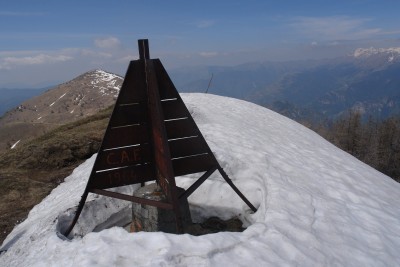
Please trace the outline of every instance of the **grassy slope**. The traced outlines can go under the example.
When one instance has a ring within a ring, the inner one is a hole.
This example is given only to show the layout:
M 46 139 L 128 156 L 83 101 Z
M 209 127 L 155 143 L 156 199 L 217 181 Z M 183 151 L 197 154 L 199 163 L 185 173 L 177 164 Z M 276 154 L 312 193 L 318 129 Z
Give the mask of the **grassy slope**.
M 12 150 L 0 155 L 0 244 L 17 223 L 24 219 L 32 207 L 38 203 L 46 196 L 78 165 L 97 151 L 99 147 L 112 110 L 111 107 L 92 116 L 73 123 L 67 124 L 55 129 Z

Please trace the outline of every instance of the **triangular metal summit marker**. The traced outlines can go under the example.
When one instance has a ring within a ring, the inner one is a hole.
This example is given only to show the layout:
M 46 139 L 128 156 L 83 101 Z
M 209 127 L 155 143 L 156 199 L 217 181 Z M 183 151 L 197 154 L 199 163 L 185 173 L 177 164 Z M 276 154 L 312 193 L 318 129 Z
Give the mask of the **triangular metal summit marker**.
M 216 169 L 233 189 L 255 213 L 256 209 L 231 181 L 216 159 L 180 96 L 159 59 L 150 59 L 149 53 L 148 40 L 138 40 L 140 58 L 130 62 L 128 69 L 96 159 L 85 190 L 77 209 L 74 219 L 64 235 L 68 237 L 79 217 L 89 193 L 94 193 L 147 205 L 173 210 L 175 214 L 177 232 L 183 233 L 183 227 L 179 205 L 179 199 L 186 198 L 196 190 Z M 105 189 L 134 184 L 139 184 L 156 180 L 167 198 L 167 202 L 155 201 L 109 191 Z M 205 172 L 198 180 L 178 197 L 175 180 L 175 176 Z

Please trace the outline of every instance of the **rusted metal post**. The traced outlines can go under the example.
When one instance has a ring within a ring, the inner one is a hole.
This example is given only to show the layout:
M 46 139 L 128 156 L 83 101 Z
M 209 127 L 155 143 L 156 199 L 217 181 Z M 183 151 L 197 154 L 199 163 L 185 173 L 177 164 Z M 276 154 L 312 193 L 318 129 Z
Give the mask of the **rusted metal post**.
M 69 234 L 73 231 L 72 230 L 77 222 L 78 219 L 82 211 L 86 200 L 89 192 L 87 190 L 87 186 L 86 188 L 83 195 L 82 194 L 81 199 L 78 206 L 73 219 L 69 226 L 66 230 L 65 233 L 62 233 L 64 236 L 68 238 Z
M 225 172 L 221 166 L 219 166 L 218 169 L 224 179 L 238 195 L 250 208 L 253 212 L 256 212 L 257 210 L 252 204 L 240 191 L 233 183 L 229 177 Z

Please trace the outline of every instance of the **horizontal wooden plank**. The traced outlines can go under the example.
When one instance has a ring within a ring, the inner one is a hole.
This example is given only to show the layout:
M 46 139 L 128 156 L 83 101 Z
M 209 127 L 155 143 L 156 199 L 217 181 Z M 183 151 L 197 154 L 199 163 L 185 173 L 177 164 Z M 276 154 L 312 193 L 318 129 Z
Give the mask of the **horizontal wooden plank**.
M 190 115 L 186 108 L 181 100 L 170 100 L 168 101 L 163 101 L 161 102 L 164 116 L 165 121 L 166 120 L 180 118 L 189 117 Z
M 209 170 L 217 165 L 217 163 L 213 155 L 207 154 L 203 155 L 200 155 L 191 157 L 175 159 L 172 162 L 174 173 L 175 176 L 179 176 L 193 173 L 204 172 Z
M 147 164 L 145 165 L 141 165 L 133 166 L 125 168 L 111 170 L 102 172 L 94 173 L 94 177 L 90 179 L 89 189 L 95 188 L 99 189 L 103 189 L 116 187 L 134 184 L 155 180 L 154 165 Z
M 149 136 L 148 129 L 147 125 L 132 125 L 132 126 L 117 128 L 112 128 L 108 131 L 103 140 L 102 149 L 109 149 L 119 147 L 145 143 L 149 142 Z
M 188 138 L 169 141 L 169 146 L 170 150 L 171 158 L 183 157 L 193 155 L 204 153 L 208 153 L 208 146 L 204 139 L 200 138 L 202 137 L 197 136 L 197 137 Z
M 98 189 L 92 189 L 91 192 L 97 194 L 115 198 L 145 205 L 148 205 L 158 207 L 164 209 L 173 209 L 173 205 L 170 203 L 142 198 L 137 197 L 109 191 Z
M 112 150 L 100 151 L 97 157 L 96 162 L 94 166 L 95 171 L 98 171 L 108 169 L 121 167 L 134 165 L 147 163 L 153 160 L 152 159 L 149 143 L 142 145 L 131 147 L 121 148 Z
M 131 61 L 127 71 L 125 77 L 124 81 L 121 87 L 117 102 L 117 104 L 131 103 L 139 101 L 144 101 L 147 99 L 146 86 L 146 82 L 144 66 L 144 61 L 137 60 Z
M 195 125 L 191 120 L 187 119 L 182 119 L 180 120 L 166 121 L 165 123 L 167 135 L 168 140 L 169 139 L 181 138 L 185 137 L 198 135 L 198 131 Z
M 118 126 L 122 126 L 135 124 L 142 123 L 145 121 L 147 111 L 147 107 L 141 103 L 134 103 L 136 104 L 122 105 L 117 105 L 114 110 L 113 114 L 110 120 L 110 125 L 113 127 Z

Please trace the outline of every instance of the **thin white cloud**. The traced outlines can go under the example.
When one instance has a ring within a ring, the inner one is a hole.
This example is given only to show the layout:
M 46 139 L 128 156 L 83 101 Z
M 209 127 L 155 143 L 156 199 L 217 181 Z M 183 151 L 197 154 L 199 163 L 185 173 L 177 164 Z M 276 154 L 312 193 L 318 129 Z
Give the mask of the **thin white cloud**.
M 385 35 L 400 34 L 400 30 L 395 30 L 391 31 L 382 31 L 381 34 Z
M 123 49 L 118 39 L 114 38 L 97 39 L 97 45 L 90 48 L 66 48 L 58 50 L 36 50 L 4 51 L 0 51 L 0 69 L 17 71 L 24 67 L 29 67 L 36 68 L 40 65 L 41 68 L 51 68 L 51 64 L 59 63 L 56 68 L 61 68 L 66 65 L 61 65 L 61 63 L 69 61 L 68 66 L 79 66 L 79 68 L 85 68 L 90 69 L 110 65 L 114 66 L 135 59 L 130 50 Z M 111 47 L 115 47 L 112 50 Z
M 59 55 L 38 54 L 38 55 L 29 56 L 17 57 L 10 56 L 8 57 L 0 58 L 0 69 L 11 69 L 20 66 L 39 65 L 52 63 L 68 61 L 74 59 L 70 56 L 62 55 L 60 55 Z
M 4 11 L 0 11 L 0 16 L 18 17 L 27 16 L 40 16 L 44 15 L 44 13 L 36 12 L 28 12 Z
M 199 20 L 201 21 L 197 21 L 195 24 L 197 28 L 207 28 L 212 26 L 216 23 L 215 22 L 214 20 Z
M 89 49 L 78 49 L 75 53 L 79 54 L 80 55 L 85 57 L 98 58 L 104 58 L 106 59 L 111 58 L 114 56 L 110 53 L 102 52 Z
M 100 38 L 95 40 L 94 43 L 96 47 L 101 48 L 107 49 L 111 48 L 115 48 L 119 46 L 121 43 L 118 38 L 114 37 L 108 37 L 106 38 Z
M 4 51 L 0 51 L 0 61 L 1 59 L 1 58 L 10 57 L 18 57 L 29 56 L 38 54 L 42 53 L 46 53 L 45 51 L 41 50 L 15 50 L 17 51 L 9 50 L 2 50 Z
M 117 47 L 105 49 L 101 47 L 113 47 L 112 44 L 119 44 L 115 40 L 107 38 L 101 39 L 98 47 L 94 44 L 90 47 L 78 48 L 80 47 L 72 47 L 55 50 L 28 50 L 0 51 L 0 87 L 8 86 L 19 87 L 23 84 L 54 84 L 60 81 L 64 81 L 91 69 L 100 68 L 117 73 L 123 73 L 131 60 L 136 59 L 132 51 L 124 48 L 122 44 Z
M 218 55 L 218 52 L 215 52 L 210 51 L 206 52 L 200 52 L 199 55 L 203 57 L 214 57 Z
M 373 19 L 365 18 L 355 18 L 347 16 L 331 16 L 329 17 L 298 17 L 294 19 L 290 25 L 300 34 L 316 39 L 323 40 L 352 40 L 373 38 L 379 35 L 390 34 L 378 27 L 370 27 L 366 24 L 370 23 Z
M 116 59 L 116 62 L 128 64 L 127 63 L 133 60 L 137 60 L 138 58 L 138 56 L 129 54 L 130 55 L 127 55 L 123 57 Z

